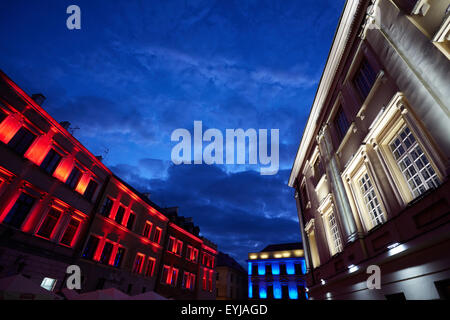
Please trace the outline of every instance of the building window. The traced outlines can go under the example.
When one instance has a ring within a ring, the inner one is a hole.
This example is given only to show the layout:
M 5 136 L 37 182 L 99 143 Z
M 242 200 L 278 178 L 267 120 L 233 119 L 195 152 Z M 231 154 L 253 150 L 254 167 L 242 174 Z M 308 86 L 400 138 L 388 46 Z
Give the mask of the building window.
M 205 292 L 207 289 L 207 273 L 206 269 L 204 271 L 202 284 L 202 288 Z
M 22 193 L 3 221 L 4 223 L 19 229 L 29 213 L 35 202 L 35 198 L 32 197 L 25 193 Z
M 168 245 L 167 249 L 168 251 L 173 253 L 174 252 L 174 248 L 176 241 L 177 240 L 173 237 L 169 237 Z
M 52 208 L 50 210 L 46 216 L 37 233 L 40 236 L 47 239 L 50 239 L 53 233 L 61 215 L 61 212 L 57 210 Z
M 143 234 L 144 237 L 146 238 L 150 238 L 150 236 L 152 228 L 152 223 L 148 221 L 147 221 L 144 227 Z
M 114 267 L 119 268 L 120 268 L 125 254 L 125 249 L 123 247 L 119 247 L 117 250 L 113 265 Z
M 369 93 L 376 79 L 376 74 L 374 70 L 365 57 L 362 61 L 360 66 L 354 77 L 353 82 L 358 93 L 363 101 L 365 100 Z
M 140 274 L 142 271 L 145 256 L 142 254 L 138 253 L 136 256 L 133 266 L 132 272 Z
M 436 173 L 432 167 L 428 159 L 424 153 L 408 127 L 404 127 L 400 132 L 393 140 L 390 145 L 391 150 L 400 169 L 403 175 L 406 180 L 411 191 L 416 198 L 427 190 L 432 188 L 436 188 L 440 183 Z
M 106 242 L 102 251 L 99 262 L 103 264 L 109 264 L 113 248 L 113 244 L 109 242 Z
M 95 253 L 99 243 L 99 238 L 91 235 L 89 239 L 83 252 L 82 257 L 88 259 L 93 260 Z
M 100 211 L 100 214 L 105 217 L 109 217 L 109 216 L 111 212 L 114 201 L 108 197 L 107 197 Z
M 153 240 L 152 241 L 159 244 L 160 242 L 162 231 L 162 229 L 158 227 L 155 230 L 153 237 Z
M 384 223 L 385 219 L 383 211 L 381 205 L 375 192 L 375 190 L 369 177 L 368 173 L 364 173 L 359 181 L 360 189 L 363 196 L 364 202 L 369 213 L 372 225 L 374 227 L 380 224 Z
M 198 249 L 193 248 L 192 246 L 188 245 L 186 252 L 186 259 L 192 262 L 197 262 L 198 256 Z
M 331 212 L 328 216 L 328 220 L 330 233 L 331 235 L 332 245 L 334 246 L 333 250 L 333 254 L 342 251 L 342 245 L 341 238 L 339 232 L 338 227 L 334 213 L 335 212 Z
M 94 180 L 91 180 L 88 185 L 85 191 L 84 196 L 88 201 L 92 201 L 94 195 L 97 189 L 98 185 Z
M 192 257 L 192 255 L 193 247 L 189 245 L 188 244 L 186 251 L 186 259 L 190 261 L 191 261 Z
M 115 221 L 120 224 L 122 223 L 125 212 L 125 207 L 124 207 L 121 205 L 120 205 L 117 212 L 115 217 Z
M 334 119 L 334 124 L 338 140 L 338 141 L 342 141 L 350 126 L 346 116 L 342 108 L 343 107 L 339 107 L 339 110 L 338 110 Z
M 75 190 L 76 187 L 81 178 L 82 174 L 80 170 L 76 167 L 74 167 L 67 180 L 66 179 L 66 184 L 70 189 Z
M 188 289 L 190 288 L 190 281 L 189 274 L 191 273 L 186 272 L 185 271 L 183 275 L 182 286 L 183 288 Z
M 193 290 L 194 290 L 195 286 L 195 274 L 187 272 L 184 272 L 182 284 L 182 287 L 186 289 Z
M 213 288 L 213 270 L 211 270 L 209 271 L 208 286 L 208 291 L 211 292 L 212 292 Z
M 41 287 L 49 291 L 53 291 L 54 287 L 55 288 L 57 280 L 51 278 L 45 277 L 41 283 Z
M 172 269 L 168 266 L 166 264 L 163 268 L 163 274 L 161 280 L 161 282 L 166 284 L 170 284 L 170 269 Z
M 154 272 L 155 264 L 156 260 L 153 258 L 149 258 L 148 261 L 146 272 L 146 276 L 151 277 L 153 276 Z
M 175 268 L 173 268 L 172 271 L 171 285 L 175 287 L 176 285 L 177 287 L 177 283 L 178 275 L 179 270 Z
M 168 251 L 177 255 L 181 256 L 182 252 L 183 241 L 175 239 L 174 237 L 170 237 L 169 240 L 168 247 Z
M 23 126 L 14 136 L 9 142 L 8 145 L 9 147 L 19 154 L 23 156 L 25 153 L 29 148 L 36 138 L 36 136 Z
M 132 230 L 134 222 L 136 217 L 135 213 L 131 212 L 130 212 L 127 223 L 126 227 L 130 230 Z
M 53 149 L 49 149 L 51 150 L 47 153 L 47 155 L 41 164 L 40 167 L 49 174 L 53 174 L 61 160 L 62 156 Z
M 182 255 L 182 251 L 183 243 L 181 240 L 177 240 L 176 253 L 176 254 L 180 256 Z
M 71 219 L 66 229 L 60 242 L 61 244 L 66 245 L 71 247 L 72 245 L 73 239 L 74 239 L 79 226 L 80 226 L 80 221 L 76 219 L 72 218 Z

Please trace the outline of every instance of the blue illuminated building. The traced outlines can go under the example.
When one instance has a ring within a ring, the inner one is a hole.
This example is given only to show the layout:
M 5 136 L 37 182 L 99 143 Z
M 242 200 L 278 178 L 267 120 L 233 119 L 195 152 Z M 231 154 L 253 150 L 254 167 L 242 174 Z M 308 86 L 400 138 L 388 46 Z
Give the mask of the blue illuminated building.
M 280 299 L 303 300 L 307 299 L 305 276 L 306 268 L 302 243 L 290 243 L 286 244 L 276 244 L 270 245 L 259 252 L 248 253 L 248 295 L 250 299 Z

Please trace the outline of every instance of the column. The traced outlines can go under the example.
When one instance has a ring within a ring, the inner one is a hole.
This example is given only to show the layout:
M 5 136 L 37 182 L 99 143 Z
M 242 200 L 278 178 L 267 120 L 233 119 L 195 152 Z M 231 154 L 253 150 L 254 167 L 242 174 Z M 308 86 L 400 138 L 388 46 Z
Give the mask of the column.
M 340 214 L 339 216 L 342 228 L 344 232 L 344 242 L 347 243 L 354 241 L 357 235 L 357 228 L 345 190 L 338 167 L 331 141 L 329 129 L 327 123 L 320 129 L 318 140 L 320 153 L 324 160 L 327 173 L 327 177 L 329 177 L 331 186 L 335 199 L 337 208 Z

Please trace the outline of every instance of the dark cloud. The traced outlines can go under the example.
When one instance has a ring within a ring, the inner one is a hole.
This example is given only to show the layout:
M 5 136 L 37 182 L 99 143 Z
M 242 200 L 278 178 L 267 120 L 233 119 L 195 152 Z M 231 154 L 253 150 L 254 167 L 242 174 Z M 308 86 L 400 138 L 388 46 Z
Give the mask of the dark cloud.
M 269 243 L 299 241 L 299 229 L 292 189 L 287 186 L 288 170 L 281 171 L 278 175 L 270 176 L 261 176 L 258 172 L 248 171 L 233 173 L 226 173 L 221 167 L 204 165 L 171 165 L 168 169 L 168 175 L 166 179 L 148 179 L 139 175 L 139 168 L 126 165 L 119 165 L 111 168 L 114 172 L 141 191 L 151 193 L 151 199 L 162 206 L 179 206 L 181 215 L 193 217 L 196 224 L 200 225 L 202 234 L 219 244 L 220 249 L 237 255 L 242 262 L 246 256 L 243 252 L 258 250 Z M 145 159 L 139 163 L 146 163 Z

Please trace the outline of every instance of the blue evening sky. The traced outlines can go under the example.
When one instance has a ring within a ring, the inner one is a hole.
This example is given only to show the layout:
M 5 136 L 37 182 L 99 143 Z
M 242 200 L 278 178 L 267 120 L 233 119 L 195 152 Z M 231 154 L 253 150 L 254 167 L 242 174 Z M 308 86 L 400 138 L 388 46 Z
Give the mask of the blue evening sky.
M 48 97 L 43 106 L 57 121 L 70 121 L 77 129 L 73 135 L 94 153 L 106 155 L 104 162 L 118 175 L 142 192 L 150 192 L 152 200 L 162 206 L 179 206 L 179 214 L 192 218 L 201 227 L 201 234 L 218 244 L 220 250 L 230 254 L 243 264 L 249 251 L 256 251 L 271 243 L 301 241 L 293 191 L 286 184 L 345 0 L 81 0 L 1 0 L 0 5 L 0 68 L 29 94 L 40 92 Z M 172 165 L 170 159 L 172 147 L 176 144 L 169 139 L 176 128 L 185 128 L 192 132 L 194 119 L 202 121 L 204 128 L 217 128 L 225 134 L 225 129 L 280 129 L 280 170 L 277 175 L 261 177 L 258 166 L 238 165 Z M 81 30 L 71 31 L 66 28 L 66 9 L 71 3 L 81 7 Z

